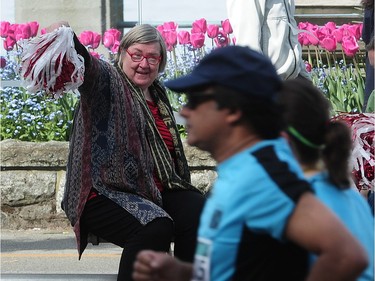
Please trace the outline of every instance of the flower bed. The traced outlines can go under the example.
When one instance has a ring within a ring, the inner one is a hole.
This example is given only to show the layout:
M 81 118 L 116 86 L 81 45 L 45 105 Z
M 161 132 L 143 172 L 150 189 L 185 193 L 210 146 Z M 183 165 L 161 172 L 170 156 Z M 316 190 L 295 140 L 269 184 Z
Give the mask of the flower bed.
M 331 102 L 334 112 L 362 112 L 364 82 L 362 67 L 363 63 L 359 47 L 362 24 L 348 24 L 338 27 L 332 22 L 319 26 L 305 22 L 299 24 L 299 40 L 302 46 L 307 49 L 306 62 L 307 69 L 311 74 L 313 82 L 323 91 Z M 0 135 L 0 139 L 12 138 L 29 141 L 68 140 L 75 104 L 78 99 L 78 94 L 71 92 L 64 94 L 61 99 L 46 98 L 42 93 L 32 95 L 23 88 L 7 87 L 1 89 L 1 117 L 2 127 Z M 165 40 L 168 50 L 168 62 L 165 72 L 160 75 L 160 80 L 167 80 L 190 72 L 195 65 L 209 52 L 213 49 L 236 43 L 232 34 L 233 30 L 228 20 L 223 20 L 220 25 L 207 23 L 206 19 L 200 19 L 193 22 L 191 30 L 179 29 L 178 24 L 174 22 L 167 22 L 157 27 Z M 3 39 L 3 45 L 8 54 L 1 58 L 1 66 L 0 75 L 2 80 L 19 80 L 20 57 L 21 51 L 19 47 L 21 41 L 37 36 L 39 27 L 38 22 L 31 22 L 23 24 L 12 24 L 8 22 L 2 21 L 0 35 Z M 118 50 L 121 32 L 115 29 L 108 29 L 103 35 L 87 30 L 78 35 L 79 39 L 95 57 L 112 62 Z M 168 90 L 168 95 L 174 109 L 178 112 L 184 97 Z M 101 43 L 108 50 L 108 54 L 100 54 L 96 51 Z M 45 30 L 41 29 L 40 34 L 44 34 Z
M 345 24 L 337 27 L 333 22 L 329 22 L 323 26 L 319 26 L 303 21 L 299 26 L 299 41 L 306 52 L 305 63 L 315 85 L 320 88 L 332 104 L 333 110 L 332 114 L 333 118 L 341 118 L 351 127 L 360 124 L 367 128 L 374 120 L 374 115 L 361 115 L 363 100 L 364 83 L 363 54 L 360 50 L 362 24 Z M 16 139 L 26 141 L 68 140 L 75 107 L 79 97 L 79 93 L 71 91 L 56 99 L 48 96 L 43 92 L 32 94 L 22 87 L 1 87 L 1 110 L 0 119 L 1 123 L 0 140 L 9 139 Z M 191 30 L 179 29 L 178 24 L 174 22 L 167 22 L 157 27 L 165 40 L 168 50 L 167 66 L 165 72 L 160 74 L 160 80 L 165 81 L 189 73 L 196 64 L 209 52 L 214 48 L 219 48 L 236 42 L 229 20 L 223 20 L 220 25 L 207 23 L 206 19 L 200 19 L 193 22 Z M 21 41 L 37 36 L 39 27 L 37 21 L 23 24 L 13 24 L 3 21 L 1 25 L 0 35 L 3 39 L 3 46 L 7 52 L 6 56 L 0 58 L 0 76 L 2 81 L 20 81 L 20 59 L 21 51 L 19 47 Z M 361 152 L 353 161 L 353 172 L 358 188 L 374 184 L 374 152 L 373 145 L 374 131 L 367 129 L 366 134 L 362 133 L 352 137 L 357 146 L 354 151 Z M 109 29 L 103 35 L 87 30 L 78 35 L 79 40 L 95 57 L 112 62 L 118 50 L 121 32 L 115 29 Z M 177 112 L 180 108 L 185 96 L 168 91 L 168 95 L 172 105 Z M 96 51 L 101 43 L 108 50 L 107 54 L 100 54 Z M 40 34 L 46 33 L 42 28 Z

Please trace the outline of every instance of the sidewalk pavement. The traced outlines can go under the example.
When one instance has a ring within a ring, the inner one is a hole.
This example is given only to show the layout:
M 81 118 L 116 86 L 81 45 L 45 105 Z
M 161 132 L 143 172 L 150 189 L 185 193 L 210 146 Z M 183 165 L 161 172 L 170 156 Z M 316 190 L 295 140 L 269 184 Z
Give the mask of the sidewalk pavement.
M 1 280 L 104 280 L 116 280 L 117 271 L 122 251 L 122 249 L 110 243 L 103 243 L 97 246 L 89 244 L 79 261 L 74 234 L 71 230 L 44 230 L 36 229 L 31 230 L 14 231 L 10 230 L 1 230 Z

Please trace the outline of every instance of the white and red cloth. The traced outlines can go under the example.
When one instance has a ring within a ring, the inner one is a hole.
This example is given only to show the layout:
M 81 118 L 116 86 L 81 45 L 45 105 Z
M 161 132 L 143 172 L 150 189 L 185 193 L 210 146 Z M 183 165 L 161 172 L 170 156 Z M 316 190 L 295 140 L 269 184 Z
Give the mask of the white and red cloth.
M 75 51 L 74 44 L 74 31 L 69 27 L 62 26 L 52 32 L 41 35 L 28 40 L 22 40 L 21 45 L 23 50 L 21 56 L 21 77 L 23 84 L 29 92 L 34 93 L 44 90 L 49 93 L 53 93 L 56 98 L 64 93 L 78 88 L 83 83 L 84 75 L 84 58 Z
M 375 171 L 375 113 L 361 113 L 357 114 L 349 113 L 342 113 L 332 119 L 337 120 L 343 120 L 351 129 L 352 134 L 353 148 L 351 158 L 351 165 L 353 177 L 357 187 L 360 190 L 365 189 L 369 189 L 375 185 L 374 171 Z

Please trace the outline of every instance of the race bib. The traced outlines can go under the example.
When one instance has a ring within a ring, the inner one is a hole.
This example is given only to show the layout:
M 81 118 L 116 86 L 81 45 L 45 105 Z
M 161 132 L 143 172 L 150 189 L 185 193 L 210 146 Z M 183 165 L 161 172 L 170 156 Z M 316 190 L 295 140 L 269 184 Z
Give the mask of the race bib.
M 198 239 L 197 248 L 196 250 L 194 262 L 193 275 L 192 281 L 209 281 L 210 279 L 210 262 L 212 246 L 212 241 L 207 239 L 199 238 Z

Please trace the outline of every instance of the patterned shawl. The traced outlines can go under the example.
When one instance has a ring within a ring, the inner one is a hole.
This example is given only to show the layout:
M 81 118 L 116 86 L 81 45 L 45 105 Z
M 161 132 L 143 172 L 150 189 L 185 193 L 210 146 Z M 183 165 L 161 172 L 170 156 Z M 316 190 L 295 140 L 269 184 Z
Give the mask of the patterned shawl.
M 174 162 L 155 124 L 152 114 L 140 89 L 130 82 L 121 70 L 105 62 L 94 58 L 85 54 L 85 82 L 79 89 L 81 94 L 79 107 L 76 112 L 70 146 L 70 151 L 67 168 L 67 179 L 62 206 L 76 233 L 79 253 L 82 253 L 87 244 L 86 233 L 84 233 L 81 241 L 79 220 L 88 196 L 92 187 L 124 208 L 142 223 L 146 224 L 157 217 L 170 217 L 162 208 L 161 195 L 154 182 L 153 175 L 155 168 L 161 181 L 166 189 L 183 189 L 198 190 L 190 184 L 190 175 L 182 144 L 174 118 L 172 110 L 167 98 L 165 91 L 158 81 L 153 82 L 151 89 L 163 119 L 172 135 L 176 153 Z

